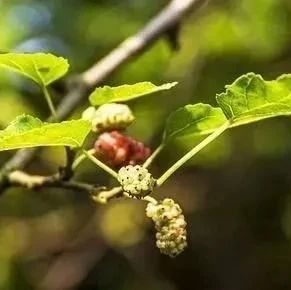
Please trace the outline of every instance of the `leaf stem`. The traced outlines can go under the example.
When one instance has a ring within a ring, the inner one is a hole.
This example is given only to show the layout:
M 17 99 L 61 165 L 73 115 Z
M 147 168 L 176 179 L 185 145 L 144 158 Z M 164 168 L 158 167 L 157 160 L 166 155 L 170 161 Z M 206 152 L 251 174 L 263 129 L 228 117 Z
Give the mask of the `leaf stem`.
M 228 129 L 230 125 L 230 121 L 228 121 L 220 127 L 210 135 L 207 137 L 200 143 L 191 150 L 180 159 L 165 172 L 157 181 L 157 185 L 160 186 L 176 171 L 189 160 L 195 155 L 219 136 L 227 129 Z
M 95 157 L 93 156 L 85 150 L 83 150 L 83 152 L 86 156 L 89 159 L 99 167 L 105 171 L 109 174 L 113 176 L 116 180 L 118 178 L 118 174 L 113 170 L 105 164 L 99 160 Z
M 102 204 L 106 204 L 109 200 L 115 197 L 117 197 L 122 194 L 122 187 L 115 187 L 110 190 L 101 191 L 97 196 L 92 195 L 93 200 Z
M 56 121 L 57 119 L 57 115 L 56 110 L 54 105 L 50 94 L 46 86 L 43 86 L 41 87 L 46 100 L 51 113 L 54 120 Z
M 158 201 L 154 198 L 150 196 L 146 196 L 142 198 L 142 200 L 146 201 L 155 205 L 159 204 L 158 203 Z
M 162 150 L 164 148 L 164 144 L 160 144 L 162 145 L 159 145 L 156 149 L 148 158 L 143 165 L 144 168 L 148 168 L 152 163 L 154 160 Z
M 82 152 L 74 161 L 72 165 L 72 170 L 76 170 L 83 161 L 87 159 L 87 155 Z M 91 155 L 94 155 L 95 151 L 95 149 L 93 148 L 87 151 L 87 153 Z

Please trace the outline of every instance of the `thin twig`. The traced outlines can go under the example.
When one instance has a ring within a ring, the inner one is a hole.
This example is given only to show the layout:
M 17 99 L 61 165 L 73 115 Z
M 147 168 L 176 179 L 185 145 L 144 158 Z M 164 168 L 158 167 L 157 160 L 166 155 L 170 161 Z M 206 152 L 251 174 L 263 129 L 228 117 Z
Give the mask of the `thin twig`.
M 194 6 L 205 1 L 199 0 L 173 0 L 154 18 L 139 32 L 135 35 L 127 39 L 114 50 L 99 62 L 81 75 L 87 85 L 92 86 L 96 85 L 96 82 L 103 80 L 114 72 L 117 68 L 130 59 L 141 52 L 158 39 L 166 32 L 181 20 Z
M 116 179 L 118 178 L 118 174 L 112 169 L 104 163 L 102 162 L 98 159 L 89 153 L 85 150 L 83 150 L 83 152 L 89 160 L 90 160 L 99 167 Z
M 144 168 L 148 168 L 159 154 L 163 149 L 164 148 L 164 144 L 161 144 L 161 145 L 156 148 L 156 149 L 149 157 L 145 162 L 143 165 Z
M 25 187 L 31 189 L 37 189 L 50 187 L 55 188 L 70 189 L 68 190 L 79 191 L 84 192 L 90 195 L 96 195 L 96 193 L 104 189 L 104 187 L 96 186 L 98 185 L 91 184 L 75 181 L 65 181 L 57 179 L 55 175 L 49 176 L 30 175 L 22 171 L 14 171 L 10 173 L 6 176 L 10 186 L 14 186 Z
M 150 196 L 146 196 L 141 199 L 145 201 L 153 204 L 156 205 L 158 204 L 158 201 L 154 198 Z
M 73 165 L 76 153 L 76 151 L 68 146 L 65 147 L 66 155 L 66 162 L 65 166 L 60 168 L 60 179 L 63 180 L 67 180 L 71 179 L 72 176 L 73 178 L 74 173 L 73 169 Z
M 88 159 L 87 158 L 86 154 L 82 153 L 74 160 L 74 161 L 72 165 L 72 170 L 76 170 L 84 160 Z M 91 155 L 94 155 L 96 151 L 94 148 L 87 151 L 87 153 Z
M 122 187 L 115 187 L 110 190 L 107 190 L 99 192 L 97 195 L 93 195 L 92 197 L 95 201 L 100 203 L 105 204 L 110 200 L 116 197 L 122 196 Z

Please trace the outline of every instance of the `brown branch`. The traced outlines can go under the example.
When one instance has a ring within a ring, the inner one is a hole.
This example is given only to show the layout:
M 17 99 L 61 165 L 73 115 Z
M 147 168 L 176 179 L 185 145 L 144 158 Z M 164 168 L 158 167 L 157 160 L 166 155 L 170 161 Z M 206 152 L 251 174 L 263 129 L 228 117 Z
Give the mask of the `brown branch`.
M 75 157 L 77 152 L 73 149 L 67 146 L 65 147 L 66 155 L 66 165 L 60 168 L 59 176 L 60 174 L 60 179 L 64 181 L 70 180 L 73 177 L 74 173 L 72 167 Z
M 130 60 L 135 56 L 142 53 L 147 48 L 164 35 L 170 29 L 179 23 L 183 17 L 193 9 L 198 7 L 200 3 L 205 2 L 205 0 L 173 0 L 139 32 L 126 40 L 110 53 L 86 71 L 79 75 L 67 94 L 58 107 L 56 112 L 58 120 L 65 120 L 83 100 L 86 96 L 89 89 L 100 84 L 102 82 L 122 65 Z M 0 172 L 1 177 L 0 186 L 0 193 L 6 187 L 5 178 L 6 173 L 12 170 L 19 169 L 23 169 L 31 161 L 38 149 L 34 148 L 32 149 L 21 149 L 9 160 L 4 165 Z
M 21 187 L 25 187 L 29 189 L 40 189 L 49 187 L 54 188 L 58 188 L 65 189 L 87 193 L 94 201 L 103 204 L 114 198 L 123 196 L 122 189 L 121 187 L 115 187 L 109 190 L 104 187 L 99 186 L 92 184 L 75 181 L 70 180 L 70 181 L 60 179 L 60 175 L 43 176 L 37 175 L 31 175 L 25 172 L 19 170 L 15 170 L 7 174 L 7 180 L 8 186 Z
M 173 0 L 154 18 L 139 32 L 135 35 L 127 39 L 114 50 L 100 61 L 82 74 L 82 78 L 88 86 L 93 86 L 102 81 L 114 72 L 116 69 L 136 55 L 142 52 L 154 42 L 164 35 L 167 31 L 175 25 L 194 7 L 198 7 L 202 0 Z
M 21 187 L 25 187 L 31 189 L 38 189 L 47 187 L 58 188 L 84 192 L 90 195 L 95 195 L 105 189 L 104 188 L 96 185 L 81 182 L 73 181 L 67 181 L 59 179 L 57 175 L 47 176 L 31 175 L 19 170 L 15 170 L 7 175 L 7 181 L 9 186 Z

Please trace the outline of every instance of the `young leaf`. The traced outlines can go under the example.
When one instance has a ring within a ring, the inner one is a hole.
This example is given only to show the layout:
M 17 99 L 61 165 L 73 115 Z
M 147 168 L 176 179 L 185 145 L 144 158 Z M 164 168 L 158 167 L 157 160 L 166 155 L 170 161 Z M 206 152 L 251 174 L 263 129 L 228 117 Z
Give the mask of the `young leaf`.
M 232 126 L 236 126 L 253 122 L 263 119 L 283 115 L 291 115 L 291 74 L 282 76 L 273 81 L 266 81 L 259 75 L 253 73 L 249 73 L 238 78 L 233 84 L 226 86 L 226 92 L 221 94 L 217 95 L 217 102 L 227 117 L 227 118 L 231 120 Z
M 8 127 L 0 132 L 0 151 L 31 147 L 44 146 L 60 146 L 81 147 L 91 128 L 90 122 L 83 120 L 76 120 L 66 121 L 59 123 L 44 123 L 37 118 L 27 115 L 21 115 L 16 118 Z
M 168 90 L 175 86 L 178 82 L 168 83 L 164 84 L 160 86 L 157 86 L 149 82 L 141 82 L 133 85 L 124 85 L 116 87 L 112 87 L 106 86 L 100 88 L 96 88 L 94 92 L 89 96 L 90 103 L 94 106 L 98 106 L 106 103 L 119 102 L 124 102 L 140 97 L 160 91 Z
M 61 77 L 68 71 L 69 65 L 67 60 L 61 57 L 58 57 L 51 54 L 39 53 L 30 54 L 20 53 L 7 53 L 3 54 L 0 54 L 0 67 L 8 68 L 31 79 L 38 84 L 43 87 L 48 85 Z
M 167 120 L 164 135 L 164 140 L 166 143 L 170 139 L 178 137 L 193 136 L 200 136 L 210 134 L 227 121 L 225 116 L 220 108 L 215 108 L 207 104 L 200 103 L 193 105 L 187 105 L 184 107 L 180 108 L 171 114 Z

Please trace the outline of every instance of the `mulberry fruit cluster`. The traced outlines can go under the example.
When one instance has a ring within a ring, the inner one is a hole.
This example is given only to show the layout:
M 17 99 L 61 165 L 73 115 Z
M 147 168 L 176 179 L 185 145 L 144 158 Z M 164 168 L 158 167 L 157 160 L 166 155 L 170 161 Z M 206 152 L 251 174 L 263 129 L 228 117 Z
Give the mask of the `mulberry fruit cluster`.
M 124 129 L 130 125 L 135 119 L 132 112 L 128 106 L 123 104 L 109 103 L 110 104 L 105 104 L 96 109 L 94 107 L 90 107 L 83 112 L 82 117 L 84 119 L 91 121 L 92 125 L 92 130 L 95 132 L 101 132 L 108 131 L 116 129 L 121 130 L 119 129 Z
M 125 166 L 129 164 L 131 165 L 142 164 L 149 156 L 151 152 L 149 148 L 145 146 L 142 142 L 139 142 L 130 137 L 126 136 L 116 131 L 102 133 L 100 136 L 99 136 L 94 146 L 96 157 L 101 159 L 109 165 L 116 167 Z
M 165 254 L 171 257 L 175 257 L 183 251 L 187 245 L 186 236 L 186 222 L 180 206 L 171 199 L 167 198 L 157 204 L 148 203 L 146 210 L 146 215 L 154 221 L 157 232 L 156 235 L 156 246 L 160 249 L 161 253 Z
M 156 181 L 146 168 L 142 168 L 144 167 L 138 165 L 132 166 L 133 165 L 130 165 L 123 167 L 119 170 L 118 175 L 118 181 L 119 181 L 121 185 L 123 190 L 132 196 L 139 198 L 143 197 L 149 194 L 153 191 Z

